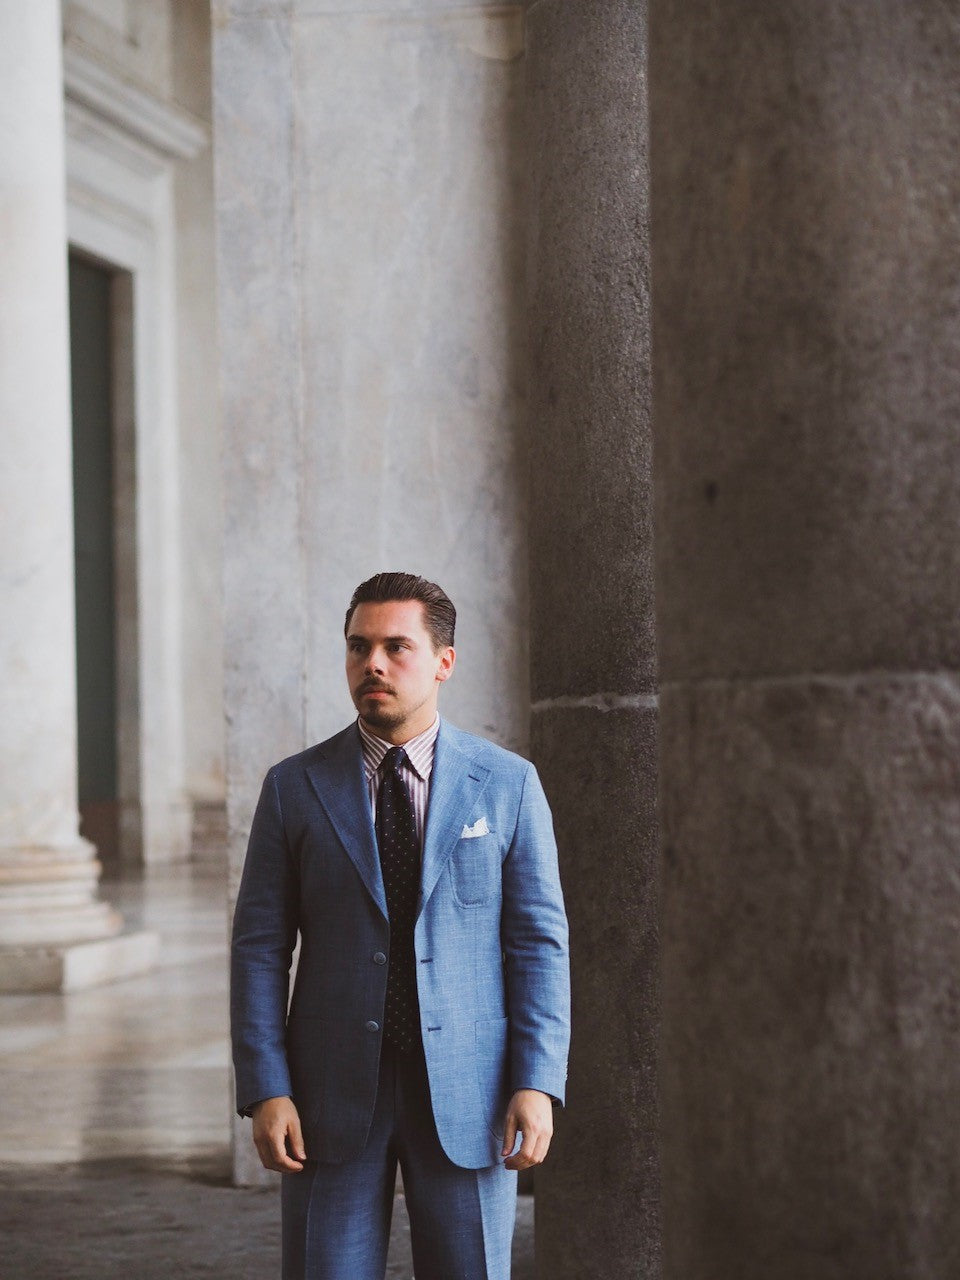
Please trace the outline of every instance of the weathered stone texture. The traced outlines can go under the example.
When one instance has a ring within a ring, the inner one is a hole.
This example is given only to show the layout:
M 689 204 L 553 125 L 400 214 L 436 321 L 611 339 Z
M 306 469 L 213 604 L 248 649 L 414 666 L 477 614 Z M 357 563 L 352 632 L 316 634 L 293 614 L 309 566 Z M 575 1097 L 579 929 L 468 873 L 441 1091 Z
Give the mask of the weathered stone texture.
M 955 444 L 960 408 L 958 297 L 960 286 L 960 167 L 956 163 L 960 90 L 960 34 L 954 9 L 939 3 L 778 2 L 749 4 L 659 0 L 650 8 L 655 269 L 659 622 L 665 679 L 879 668 L 935 669 L 960 665 L 960 539 L 943 533 L 960 525 L 960 477 Z
M 553 807 L 571 927 L 573 1026 L 568 1109 L 558 1115 L 555 1149 L 537 1176 L 537 1273 L 552 1280 L 659 1276 L 656 1048 L 659 1015 L 657 842 L 655 826 L 656 720 L 652 577 L 645 47 L 645 5 L 622 2 L 585 6 L 578 0 L 540 0 L 527 10 L 527 52 L 531 346 L 531 611 L 532 751 Z
M 659 1010 L 658 840 L 655 769 L 657 714 L 653 707 L 640 710 L 559 709 L 534 716 L 532 748 L 552 807 L 561 850 L 563 879 L 572 938 L 572 1046 L 566 1110 L 556 1113 L 557 1131 L 549 1160 L 536 1172 L 537 1218 L 536 1248 L 540 1275 L 562 1280 L 601 1274 L 606 1277 L 653 1277 L 659 1275 L 659 1225 L 657 1195 L 659 1170 L 656 1062 Z
M 540 0 L 527 13 L 532 323 L 531 330 L 531 562 L 535 567 L 531 665 L 534 701 L 555 696 L 653 690 L 656 672 L 652 583 L 648 185 L 646 113 L 645 5 L 622 0 L 589 7 L 580 0 Z
M 960 115 L 960 27 L 942 4 L 734 4 L 654 0 L 651 17 L 658 622 L 663 685 L 661 758 L 664 834 L 664 1031 L 662 1057 L 665 1276 L 673 1280 L 936 1280 L 959 1273 L 960 1117 L 960 773 L 960 541 L 959 379 L 960 175 L 952 156 Z
M 956 677 L 905 677 L 885 679 L 700 683 L 663 692 L 664 988 L 663 1094 L 667 1137 L 664 1154 L 666 1275 L 685 1280 L 860 1280 L 940 1279 L 960 1273 L 960 1230 L 956 1209 L 960 1173 L 956 1137 L 960 1127 L 960 684 Z

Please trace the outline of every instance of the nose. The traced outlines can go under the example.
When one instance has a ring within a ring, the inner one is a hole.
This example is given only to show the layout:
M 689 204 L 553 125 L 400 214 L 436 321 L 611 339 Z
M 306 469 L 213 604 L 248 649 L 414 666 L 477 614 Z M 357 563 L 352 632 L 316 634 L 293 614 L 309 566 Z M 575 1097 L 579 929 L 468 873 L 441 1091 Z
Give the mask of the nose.
M 382 656 L 377 649 L 371 649 L 366 659 L 364 666 L 364 670 L 365 674 L 381 674 L 383 670 L 382 661 Z

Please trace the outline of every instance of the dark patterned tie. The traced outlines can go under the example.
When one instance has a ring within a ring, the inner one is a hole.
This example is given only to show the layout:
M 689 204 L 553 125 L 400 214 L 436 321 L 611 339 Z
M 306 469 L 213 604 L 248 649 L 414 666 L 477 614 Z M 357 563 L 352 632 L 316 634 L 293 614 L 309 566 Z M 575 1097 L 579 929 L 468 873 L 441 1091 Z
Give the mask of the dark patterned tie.
M 419 1015 L 416 982 L 414 935 L 420 876 L 420 851 L 412 803 L 401 772 L 406 755 L 402 747 L 393 747 L 384 757 L 376 807 L 375 825 L 389 917 L 391 941 L 384 1019 L 384 1041 L 401 1052 L 409 1051 L 419 1033 Z

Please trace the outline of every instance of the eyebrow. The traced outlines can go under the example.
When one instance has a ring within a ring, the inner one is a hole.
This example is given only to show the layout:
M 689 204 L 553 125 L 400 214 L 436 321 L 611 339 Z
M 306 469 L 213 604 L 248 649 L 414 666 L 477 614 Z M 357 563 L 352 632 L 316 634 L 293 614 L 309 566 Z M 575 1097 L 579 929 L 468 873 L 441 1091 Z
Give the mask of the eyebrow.
M 382 638 L 384 643 L 404 642 L 411 645 L 416 643 L 412 637 L 404 635 L 395 635 Z M 366 643 L 370 643 L 367 636 L 352 633 L 346 637 L 347 643 L 358 641 Z

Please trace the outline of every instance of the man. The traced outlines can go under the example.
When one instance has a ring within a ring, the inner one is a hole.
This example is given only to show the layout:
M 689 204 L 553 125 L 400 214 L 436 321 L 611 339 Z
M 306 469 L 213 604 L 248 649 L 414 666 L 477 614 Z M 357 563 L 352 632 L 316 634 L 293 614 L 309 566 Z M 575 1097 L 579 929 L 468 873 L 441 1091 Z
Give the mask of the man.
M 517 1171 L 541 1163 L 551 1142 L 553 1104 L 563 1102 L 569 1029 L 567 933 L 549 808 L 532 764 L 439 720 L 438 691 L 454 670 L 455 608 L 439 586 L 407 573 L 381 573 L 358 586 L 346 614 L 346 676 L 359 719 L 333 738 L 270 769 L 254 818 L 234 922 L 231 1003 L 238 1110 L 253 1117 L 253 1139 L 264 1166 L 282 1173 L 283 1280 L 383 1280 L 397 1163 L 402 1169 L 417 1280 L 509 1280 Z M 288 1014 L 288 976 L 298 931 L 302 945 Z

